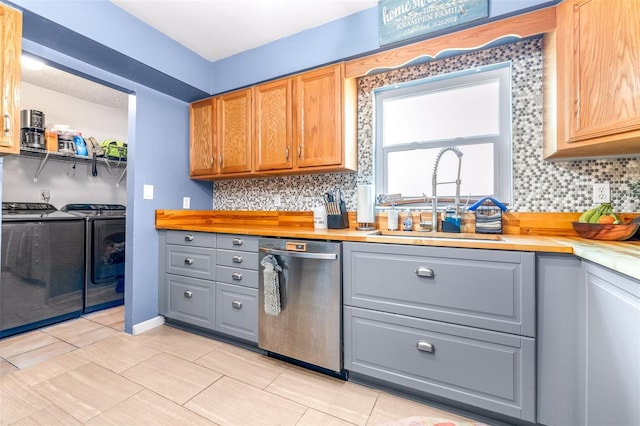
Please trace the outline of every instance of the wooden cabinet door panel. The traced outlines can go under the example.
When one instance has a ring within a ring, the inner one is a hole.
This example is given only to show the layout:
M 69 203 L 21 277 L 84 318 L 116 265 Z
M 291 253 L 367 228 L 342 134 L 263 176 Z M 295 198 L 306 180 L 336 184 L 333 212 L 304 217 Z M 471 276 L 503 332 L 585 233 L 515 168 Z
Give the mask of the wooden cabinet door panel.
M 285 79 L 257 86 L 254 91 L 255 113 L 255 132 L 254 139 L 256 146 L 256 170 L 261 171 L 268 170 L 291 169 L 293 156 L 291 151 L 292 139 L 292 79 Z
M 0 3 L 0 49 L 2 56 L 0 67 L 2 122 L 0 134 L 0 154 L 19 154 L 20 147 L 19 94 L 21 75 L 20 57 L 21 53 L 22 17 L 21 13 Z
M 342 163 L 343 148 L 342 129 L 342 66 L 332 66 L 302 74 L 296 77 L 295 86 L 296 111 L 295 134 L 297 164 L 298 168 L 338 165 Z
M 218 145 L 219 165 L 221 174 L 228 173 L 251 172 L 252 166 L 252 89 L 246 89 L 218 97 L 218 134 L 219 138 Z
M 191 107 L 190 126 L 191 130 L 190 153 L 190 176 L 197 176 L 216 174 L 215 149 L 215 99 L 208 99 L 203 101 L 192 104 Z
M 636 0 L 616 0 L 615 5 L 605 0 L 576 1 L 573 8 L 573 61 L 572 68 L 575 73 L 572 80 L 571 94 L 574 110 L 571 119 L 570 141 L 573 142 L 592 137 L 640 129 L 640 36 L 640 3 Z

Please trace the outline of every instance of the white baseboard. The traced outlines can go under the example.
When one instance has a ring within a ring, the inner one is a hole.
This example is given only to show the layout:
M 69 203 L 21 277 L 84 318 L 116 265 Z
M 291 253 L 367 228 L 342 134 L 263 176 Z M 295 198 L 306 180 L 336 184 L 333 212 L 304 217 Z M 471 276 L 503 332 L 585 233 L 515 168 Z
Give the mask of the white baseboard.
M 133 325 L 132 330 L 132 335 L 137 335 L 143 333 L 156 327 L 160 326 L 164 324 L 165 320 L 164 316 L 159 316 L 140 323 Z

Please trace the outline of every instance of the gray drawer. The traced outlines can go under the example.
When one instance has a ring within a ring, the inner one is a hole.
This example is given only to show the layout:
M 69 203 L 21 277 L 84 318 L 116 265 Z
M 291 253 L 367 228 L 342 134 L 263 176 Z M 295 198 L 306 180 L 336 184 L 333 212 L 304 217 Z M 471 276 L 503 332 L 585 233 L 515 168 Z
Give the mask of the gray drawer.
M 215 324 L 214 311 L 214 300 L 215 296 L 214 283 L 198 279 L 191 278 L 166 274 L 167 302 L 168 307 L 165 316 L 169 318 L 175 319 L 206 328 L 214 329 Z
M 246 269 L 221 266 L 216 266 L 216 281 L 253 288 L 258 288 L 258 271 Z
M 258 293 L 257 289 L 243 287 L 221 283 L 216 283 L 216 305 L 215 318 L 217 331 L 253 342 L 258 342 Z
M 354 308 L 344 307 L 345 369 L 409 388 L 529 421 L 535 422 L 535 339 L 414 318 Z M 433 346 L 433 352 L 428 352 L 429 345 Z
M 535 337 L 535 257 L 533 253 L 504 251 L 405 246 L 377 244 L 343 243 L 343 256 L 344 304 L 348 305 L 471 326 L 492 330 Z
M 166 244 L 166 272 L 169 273 L 197 278 L 213 280 L 215 275 L 215 249 L 210 248 L 192 247 Z
M 258 270 L 258 252 L 248 252 L 233 250 L 227 250 L 217 249 L 216 265 L 247 269 Z
M 260 237 L 254 236 L 241 235 L 229 234 L 217 234 L 217 247 L 222 249 L 237 250 L 256 252 L 258 252 L 258 238 Z
M 214 233 L 183 231 L 176 231 L 172 230 L 170 231 L 166 231 L 166 240 L 168 244 L 175 244 L 193 246 L 215 248 L 216 246 L 216 234 Z

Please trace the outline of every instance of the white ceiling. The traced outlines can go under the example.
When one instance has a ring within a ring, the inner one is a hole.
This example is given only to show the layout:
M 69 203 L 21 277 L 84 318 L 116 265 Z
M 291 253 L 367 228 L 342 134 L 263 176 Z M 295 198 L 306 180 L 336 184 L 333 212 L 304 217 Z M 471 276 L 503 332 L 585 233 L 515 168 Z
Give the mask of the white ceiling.
M 378 5 L 376 0 L 111 0 L 111 2 L 208 60 L 213 61 L 225 58 L 240 52 L 252 49 L 276 40 L 329 22 Z
M 128 108 L 128 95 L 125 93 L 86 79 L 46 65 L 41 69 L 35 70 L 31 69 L 23 64 L 21 79 L 24 82 L 50 90 L 62 93 L 94 103 L 126 111 Z

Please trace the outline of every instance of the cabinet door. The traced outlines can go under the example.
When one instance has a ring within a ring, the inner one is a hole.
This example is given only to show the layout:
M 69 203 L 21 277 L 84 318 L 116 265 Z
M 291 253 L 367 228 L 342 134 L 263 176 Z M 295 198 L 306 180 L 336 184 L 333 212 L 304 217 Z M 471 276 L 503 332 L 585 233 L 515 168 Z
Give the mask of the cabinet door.
M 269 170 L 290 169 L 292 165 L 292 154 L 291 150 L 292 142 L 292 79 L 285 79 L 259 85 L 254 90 L 255 114 L 255 130 L 254 139 L 256 146 L 256 170 L 261 171 Z
M 595 137 L 640 129 L 640 33 L 640 3 L 636 0 L 617 0 L 613 2 L 602 0 L 574 1 L 572 14 L 573 24 L 573 38 L 572 54 L 569 58 L 574 75 L 570 85 L 570 105 L 573 105 L 573 112 L 570 116 L 570 141 L 572 142 Z M 638 147 L 640 152 L 640 140 Z
M 190 173 L 191 177 L 211 175 L 216 173 L 215 150 L 215 103 L 215 99 L 208 99 L 191 104 L 190 111 L 190 126 L 191 130 L 190 141 Z
M 296 118 L 294 125 L 294 135 L 296 147 L 296 162 L 298 168 L 330 166 L 340 165 L 343 159 L 342 116 L 343 118 L 342 97 L 343 65 L 322 68 L 296 76 L 294 91 Z
M 252 89 L 246 89 L 218 97 L 217 105 L 218 113 L 218 160 L 221 173 L 246 173 L 252 171 Z
M 0 154 L 19 154 L 20 146 L 19 93 L 21 74 L 20 56 L 21 52 L 22 20 L 21 13 L 0 3 L 0 49 L 2 56 L 0 67 L 0 79 L 2 86 L 2 131 L 0 135 Z
M 543 157 L 548 158 L 574 158 L 632 154 L 640 153 L 640 72 L 640 14 L 640 3 L 636 0 L 565 0 L 556 7 L 556 31 L 545 35 L 544 41 L 545 81 L 545 104 Z
M 586 264 L 586 385 L 586 425 L 636 425 L 640 424 L 640 337 L 640 283 L 595 265 Z

